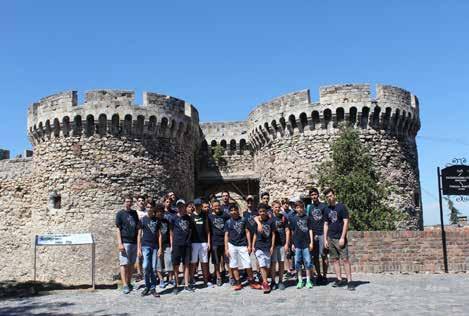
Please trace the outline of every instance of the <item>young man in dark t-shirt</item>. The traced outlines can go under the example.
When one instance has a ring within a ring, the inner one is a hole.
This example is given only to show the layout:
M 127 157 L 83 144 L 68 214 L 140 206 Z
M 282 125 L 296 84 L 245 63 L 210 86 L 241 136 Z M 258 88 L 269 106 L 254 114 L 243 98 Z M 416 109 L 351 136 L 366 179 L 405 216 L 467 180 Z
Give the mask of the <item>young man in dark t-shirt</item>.
M 273 214 L 272 219 L 275 224 L 275 246 L 274 251 L 271 258 L 271 266 L 272 288 L 273 289 L 277 288 L 277 283 L 275 282 L 276 270 L 276 266 L 278 262 L 278 277 L 279 275 L 278 289 L 283 290 L 286 288 L 283 282 L 284 270 L 285 266 L 286 254 L 288 251 L 290 242 L 289 239 L 289 233 L 288 220 L 286 216 L 281 212 L 281 205 L 279 201 L 274 201 L 272 204 L 272 208 Z
M 205 203 L 205 209 L 201 209 L 204 205 L 200 199 L 195 199 L 194 201 L 195 209 L 191 215 L 193 226 L 191 240 L 192 244 L 191 265 L 191 279 L 193 280 L 199 262 L 201 263 L 204 285 L 206 287 L 212 287 L 212 284 L 209 279 L 208 253 L 211 245 L 211 241 L 208 217 L 208 204 Z
M 318 284 L 327 284 L 327 274 L 328 266 L 327 253 L 324 247 L 324 224 L 325 218 L 324 214 L 327 205 L 319 201 L 319 192 L 316 188 L 312 188 L 309 193 L 311 198 L 312 203 L 307 206 L 306 214 L 311 217 L 313 227 L 314 239 L 314 251 L 312 252 L 313 260 L 317 275 Z M 321 271 L 321 267 L 320 260 L 322 260 L 322 274 Z
M 262 192 L 260 198 L 261 196 L 261 199 L 260 204 L 264 204 L 266 208 L 267 212 L 270 218 L 272 215 L 272 209 L 270 205 L 269 206 L 270 198 L 270 194 L 267 192 Z
M 162 244 L 159 221 L 156 216 L 156 205 L 153 201 L 147 204 L 146 213 L 140 220 L 140 224 L 141 228 L 138 240 L 138 256 L 143 258 L 142 266 L 145 284 L 145 288 L 140 295 L 145 296 L 149 293 L 152 293 L 154 297 L 159 297 L 159 295 L 156 291 L 156 265 Z M 160 205 L 161 210 L 164 208 Z
M 235 282 L 233 289 L 236 291 L 243 289 L 240 280 L 239 269 L 246 269 L 250 286 L 255 289 L 261 289 L 260 285 L 254 282 L 252 272 L 250 261 L 250 255 L 252 248 L 250 233 L 243 218 L 240 217 L 239 210 L 236 205 L 232 205 L 230 211 L 231 218 L 225 223 L 225 234 L 224 238 L 225 248 L 225 256 L 229 258 L 229 266 L 232 271 Z
M 247 209 L 243 212 L 243 218 L 246 222 L 246 223 L 251 235 L 251 238 L 253 238 L 257 230 L 257 224 L 254 217 L 258 216 L 258 211 L 254 206 L 254 198 L 252 195 L 248 195 L 246 198 Z M 253 269 L 257 271 L 257 274 L 259 274 L 258 264 L 257 263 L 257 259 L 254 252 L 252 252 L 250 256 L 251 260 L 251 265 Z M 259 277 L 259 281 L 260 279 L 260 275 L 258 275 Z
M 308 289 L 313 287 L 311 280 L 311 256 L 310 252 L 314 250 L 312 224 L 310 218 L 305 213 L 303 201 L 297 201 L 295 204 L 296 214 L 290 217 L 289 224 L 291 238 L 293 242 L 292 249 L 295 253 L 295 269 L 296 267 L 298 281 L 297 288 L 300 289 L 306 284 L 303 283 L 301 267 L 303 262 L 307 277 L 306 286 Z
M 222 199 L 220 204 L 220 208 L 227 214 L 229 215 L 230 213 L 230 208 L 233 204 L 230 201 L 230 193 L 227 191 L 223 191 L 222 194 Z
M 223 286 L 222 276 L 221 274 L 225 247 L 224 243 L 225 225 L 226 221 L 230 219 L 230 216 L 222 211 L 219 203 L 220 202 L 216 201 L 212 203 L 213 212 L 209 216 L 209 220 L 212 240 L 211 245 L 211 255 L 215 273 L 217 286 Z M 208 208 L 208 203 L 204 203 L 203 208 Z
M 177 294 L 178 292 L 177 288 L 179 284 L 178 272 L 180 264 L 183 263 L 184 286 L 184 290 L 192 293 L 193 289 L 189 287 L 191 246 L 192 225 L 192 221 L 190 217 L 186 212 L 185 200 L 178 200 L 176 203 L 178 210 L 176 215 L 170 218 L 171 228 L 170 240 L 172 251 L 173 270 L 175 275 L 175 286 L 173 290 L 173 294 Z
M 261 271 L 262 279 L 262 288 L 265 293 L 269 293 L 271 289 L 268 283 L 268 278 L 270 269 L 271 261 L 271 257 L 273 253 L 275 245 L 275 222 L 269 218 L 266 207 L 263 204 L 258 207 L 259 216 L 256 218 L 257 228 L 255 236 L 254 234 L 253 242 L 255 249 L 255 254 Z
M 324 191 L 328 204 L 325 211 L 324 233 L 327 237 L 325 243 L 325 247 L 329 249 L 329 255 L 334 267 L 337 279 L 333 286 L 334 287 L 340 287 L 346 285 L 348 290 L 353 290 L 355 289 L 352 283 L 351 266 L 349 259 L 347 235 L 349 224 L 349 214 L 345 205 L 336 201 L 335 191 L 330 188 Z M 342 261 L 348 282 L 343 282 L 340 265 L 340 261 Z
M 116 233 L 117 237 L 119 254 L 120 270 L 121 278 L 123 286 L 123 293 L 127 294 L 132 290 L 131 279 L 133 267 L 135 265 L 137 256 L 137 242 L 140 226 L 137 212 L 131 208 L 132 203 L 132 199 L 129 195 L 124 198 L 124 209 L 117 212 L 115 221 L 117 229 Z
M 160 280 L 159 288 L 164 288 L 169 284 L 164 281 L 163 270 L 168 273 L 168 282 L 175 282 L 174 279 L 172 257 L 170 242 L 170 223 L 164 215 L 164 206 L 158 204 L 156 210 L 156 216 L 159 222 L 159 230 L 161 234 L 162 245 L 159 251 L 159 257 L 157 263 L 157 273 Z

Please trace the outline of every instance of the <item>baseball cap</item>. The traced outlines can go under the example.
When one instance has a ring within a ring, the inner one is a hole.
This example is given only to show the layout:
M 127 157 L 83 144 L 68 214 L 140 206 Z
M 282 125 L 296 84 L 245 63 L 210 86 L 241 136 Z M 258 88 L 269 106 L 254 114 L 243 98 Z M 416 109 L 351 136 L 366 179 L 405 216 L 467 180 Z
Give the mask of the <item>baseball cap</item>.
M 194 205 L 201 205 L 202 203 L 202 199 L 198 198 L 197 197 L 194 201 Z
M 176 205 L 182 204 L 186 204 L 186 203 L 183 199 L 179 199 L 178 201 L 177 199 Z
M 250 200 L 254 200 L 254 196 L 253 195 L 249 195 L 246 197 L 246 201 Z

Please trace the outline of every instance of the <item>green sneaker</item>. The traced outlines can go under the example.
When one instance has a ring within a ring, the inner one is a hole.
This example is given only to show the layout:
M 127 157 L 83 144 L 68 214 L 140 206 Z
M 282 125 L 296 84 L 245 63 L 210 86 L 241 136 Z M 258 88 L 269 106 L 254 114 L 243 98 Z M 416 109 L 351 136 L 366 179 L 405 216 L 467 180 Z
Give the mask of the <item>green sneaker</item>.
M 312 284 L 311 280 L 308 279 L 306 283 L 306 288 L 310 289 L 313 288 L 313 282 Z
M 302 280 L 298 280 L 297 287 L 297 289 L 300 289 L 304 287 L 304 284 Z

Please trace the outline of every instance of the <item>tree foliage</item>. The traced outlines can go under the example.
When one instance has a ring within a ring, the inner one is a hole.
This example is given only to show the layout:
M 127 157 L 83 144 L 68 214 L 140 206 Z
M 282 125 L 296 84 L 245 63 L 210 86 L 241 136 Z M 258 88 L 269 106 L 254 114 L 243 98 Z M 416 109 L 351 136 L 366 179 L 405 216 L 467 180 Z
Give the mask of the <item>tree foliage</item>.
M 454 202 L 448 197 L 445 197 L 445 201 L 446 200 L 448 205 L 448 209 L 450 210 L 449 216 L 449 220 L 451 224 L 455 225 L 458 224 L 458 218 L 461 214 L 461 212 L 454 206 Z
M 391 208 L 387 203 L 386 199 L 390 192 L 389 185 L 385 183 L 379 173 L 374 166 L 373 161 L 367 148 L 360 142 L 359 133 L 354 129 L 350 127 L 342 127 L 340 135 L 332 144 L 331 159 L 322 163 L 319 169 L 319 185 L 323 188 L 330 187 L 335 189 L 338 200 L 345 204 L 348 208 L 350 212 L 350 227 L 354 230 L 395 230 L 399 222 L 405 220 L 407 216 L 403 213 Z

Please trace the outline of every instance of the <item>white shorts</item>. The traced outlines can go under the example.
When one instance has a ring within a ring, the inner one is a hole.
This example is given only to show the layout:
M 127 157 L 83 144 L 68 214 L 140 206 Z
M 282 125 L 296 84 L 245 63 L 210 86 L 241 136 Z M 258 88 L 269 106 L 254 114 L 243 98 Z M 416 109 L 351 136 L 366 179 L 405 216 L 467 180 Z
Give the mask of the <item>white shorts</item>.
M 204 263 L 208 263 L 208 243 L 192 243 L 191 262 L 191 263 L 195 263 L 199 262 Z
M 246 246 L 235 246 L 229 243 L 228 243 L 230 259 L 229 257 L 229 267 L 231 268 L 246 269 L 251 268 L 250 256 L 249 254 Z
M 271 256 L 269 251 L 265 251 L 260 249 L 257 249 L 255 252 L 256 257 L 260 268 L 270 268 L 271 260 Z

